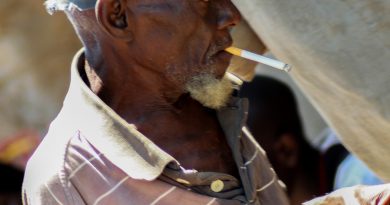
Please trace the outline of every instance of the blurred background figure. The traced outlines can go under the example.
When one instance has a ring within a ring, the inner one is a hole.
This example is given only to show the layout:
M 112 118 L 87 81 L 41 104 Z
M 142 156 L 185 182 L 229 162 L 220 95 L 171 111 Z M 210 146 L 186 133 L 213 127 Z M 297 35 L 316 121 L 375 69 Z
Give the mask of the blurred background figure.
M 265 76 L 256 76 L 251 83 L 245 84 L 240 91 L 240 95 L 249 99 L 249 105 L 248 126 L 256 139 L 266 151 L 270 160 L 281 180 L 286 184 L 289 197 L 292 205 L 297 205 L 312 198 L 339 188 L 361 184 L 368 185 L 373 185 L 382 183 L 380 179 L 359 160 L 351 154 L 345 149 L 331 129 L 325 129 L 321 142 L 315 142 L 319 147 L 315 147 L 310 144 L 304 134 L 303 127 L 294 95 L 290 88 L 284 83 L 278 80 Z
M 249 98 L 249 108 L 248 125 L 254 136 L 266 151 L 271 163 L 274 167 L 281 180 L 286 184 L 289 197 L 292 205 L 300 204 L 304 201 L 310 199 L 314 196 L 323 194 L 326 191 L 322 180 L 320 165 L 320 153 L 309 144 L 306 140 L 303 133 L 300 117 L 298 113 L 297 105 L 292 91 L 283 83 L 270 77 L 260 76 L 256 76 L 251 83 L 245 84 L 240 91 L 240 96 Z

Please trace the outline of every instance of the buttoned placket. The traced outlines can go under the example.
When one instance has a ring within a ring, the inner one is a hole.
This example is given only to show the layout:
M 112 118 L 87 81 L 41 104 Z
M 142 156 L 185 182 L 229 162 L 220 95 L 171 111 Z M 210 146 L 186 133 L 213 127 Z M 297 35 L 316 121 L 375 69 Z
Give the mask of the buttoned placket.
M 247 113 L 246 109 L 248 106 L 243 105 L 248 102 L 243 102 L 243 100 L 236 98 L 234 98 L 229 106 L 220 111 L 218 114 L 219 119 L 227 137 L 227 140 L 232 151 L 234 159 L 238 168 L 240 177 L 248 204 L 253 204 L 258 201 L 256 196 L 253 196 L 254 185 L 249 179 L 249 175 L 247 167 L 244 162 L 242 156 L 240 149 L 241 149 L 241 142 L 243 133 L 242 129 L 246 123 Z

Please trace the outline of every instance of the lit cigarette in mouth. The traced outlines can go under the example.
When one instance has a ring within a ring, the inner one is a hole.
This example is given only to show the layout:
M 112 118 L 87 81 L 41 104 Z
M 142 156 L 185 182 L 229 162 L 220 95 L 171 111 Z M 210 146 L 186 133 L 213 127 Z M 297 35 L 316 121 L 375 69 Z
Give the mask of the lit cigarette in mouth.
M 228 47 L 230 48 L 226 48 L 225 51 L 234 55 L 254 61 L 270 66 L 274 68 L 288 72 L 291 70 L 291 66 L 277 60 L 272 59 L 247 51 L 234 47 Z

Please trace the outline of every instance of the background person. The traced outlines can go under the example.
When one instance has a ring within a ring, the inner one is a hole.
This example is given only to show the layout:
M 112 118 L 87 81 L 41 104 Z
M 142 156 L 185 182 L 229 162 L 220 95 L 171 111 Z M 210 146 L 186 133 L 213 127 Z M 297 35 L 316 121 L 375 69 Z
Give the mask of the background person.
M 331 190 L 326 189 L 324 178 L 320 165 L 321 161 L 320 153 L 308 143 L 303 134 L 301 122 L 294 96 L 290 88 L 283 83 L 270 77 L 260 76 L 255 76 L 252 82 L 245 84 L 240 91 L 240 96 L 248 98 L 250 102 L 249 106 L 248 125 L 257 141 L 261 144 L 266 151 L 271 163 L 274 167 L 281 180 L 286 184 L 291 205 L 297 205 L 307 200 Z
M 281 180 L 286 184 L 291 205 L 299 204 L 310 199 L 314 196 L 319 196 L 337 189 L 357 185 L 376 185 L 382 183 L 364 164 L 346 150 L 341 144 L 333 132 L 329 132 L 319 148 L 312 147 L 304 136 L 298 109 L 293 92 L 287 85 L 280 81 L 269 77 L 257 75 L 252 82 L 245 84 L 241 89 L 239 94 L 243 97 L 247 97 L 250 101 L 248 120 L 248 125 L 255 137 L 265 149 L 270 160 Z

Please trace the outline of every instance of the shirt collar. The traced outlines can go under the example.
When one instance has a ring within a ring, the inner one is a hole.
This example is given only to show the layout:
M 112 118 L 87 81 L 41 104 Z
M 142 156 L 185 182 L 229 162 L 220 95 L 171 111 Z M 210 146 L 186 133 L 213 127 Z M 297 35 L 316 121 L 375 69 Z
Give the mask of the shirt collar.
M 131 177 L 135 179 L 154 180 L 162 173 L 167 164 L 173 162 L 179 164 L 174 158 L 161 149 L 136 129 L 134 125 L 128 123 L 117 114 L 97 96 L 88 87 L 81 77 L 80 72 L 84 67 L 85 62 L 84 53 L 84 48 L 76 54 L 73 60 L 71 68 L 71 81 L 69 90 L 65 99 L 63 108 L 60 115 L 63 120 L 58 121 L 63 127 L 66 122 L 66 127 L 70 126 L 74 129 L 78 130 L 103 154 L 118 167 Z

